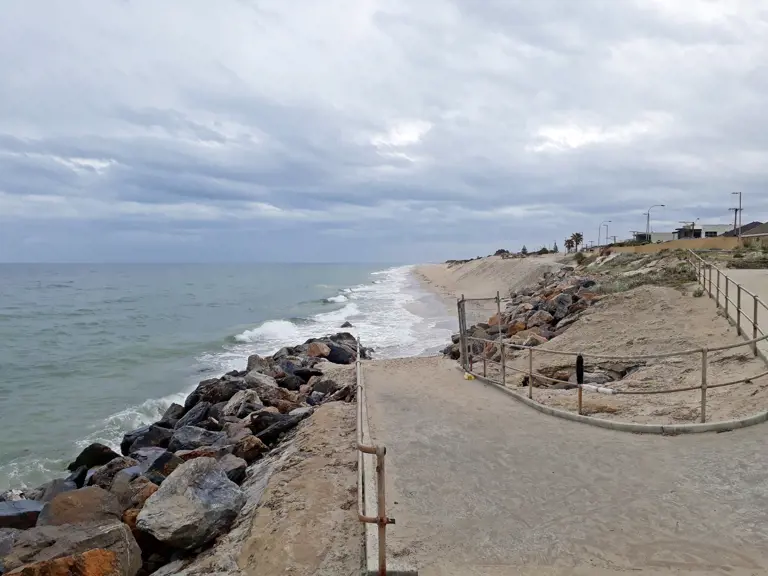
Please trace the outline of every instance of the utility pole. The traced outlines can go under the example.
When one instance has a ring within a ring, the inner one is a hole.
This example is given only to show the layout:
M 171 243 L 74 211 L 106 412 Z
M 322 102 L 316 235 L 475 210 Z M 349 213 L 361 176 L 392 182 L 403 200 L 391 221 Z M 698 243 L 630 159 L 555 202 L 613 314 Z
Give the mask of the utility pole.
M 738 228 L 737 222 L 737 218 L 739 210 L 739 208 L 729 208 L 729 211 L 733 211 L 734 213 L 734 222 L 733 229 L 734 233 L 736 233 Z

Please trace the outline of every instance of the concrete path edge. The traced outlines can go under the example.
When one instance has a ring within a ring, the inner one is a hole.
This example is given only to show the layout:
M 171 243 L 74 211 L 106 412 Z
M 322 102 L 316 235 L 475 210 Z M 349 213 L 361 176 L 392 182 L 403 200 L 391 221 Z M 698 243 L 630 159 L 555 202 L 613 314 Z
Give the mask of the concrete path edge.
M 768 411 L 761 412 L 744 418 L 717 422 L 689 424 L 645 424 L 615 421 L 608 420 L 581 415 L 543 405 L 490 379 L 473 374 L 476 380 L 499 389 L 519 401 L 544 414 L 607 429 L 633 433 L 666 435 L 685 434 L 709 432 L 723 432 L 747 427 L 762 423 L 768 420 Z M 457 366 L 458 371 L 465 373 L 461 366 Z

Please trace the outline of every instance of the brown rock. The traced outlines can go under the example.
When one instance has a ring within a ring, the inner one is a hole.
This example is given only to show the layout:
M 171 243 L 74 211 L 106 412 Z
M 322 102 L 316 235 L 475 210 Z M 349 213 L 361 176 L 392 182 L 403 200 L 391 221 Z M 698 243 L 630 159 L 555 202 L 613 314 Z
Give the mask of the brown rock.
M 141 508 L 146 500 L 158 489 L 158 486 L 145 477 L 141 476 L 132 479 L 125 477 L 117 476 L 113 485 L 111 492 L 117 497 L 122 509 L 125 510 L 131 508 Z
M 508 326 L 507 335 L 509 336 L 513 336 L 518 333 L 526 329 L 526 323 L 521 321 L 517 321 L 512 323 Z
M 94 549 L 72 556 L 43 561 L 25 566 L 13 573 L 23 576 L 125 576 L 116 553 L 110 550 Z
M 131 530 L 135 534 L 137 530 L 136 523 L 137 519 L 140 509 L 136 508 L 132 508 L 125 511 L 122 517 L 122 522 L 126 524 Z
M 277 408 L 279 413 L 286 414 L 299 407 L 301 407 L 297 397 L 297 402 L 292 402 L 285 400 L 276 400 L 272 402 L 273 407 Z
M 300 397 L 302 395 L 308 395 L 312 392 L 312 388 L 309 384 L 305 384 L 305 385 L 300 386 L 299 393 Z
M 122 508 L 116 496 L 96 485 L 81 489 L 62 493 L 53 498 L 43 509 L 38 518 L 37 526 L 53 526 L 120 519 L 122 512 Z
M 590 304 L 601 300 L 603 296 L 593 292 L 579 292 L 578 295 L 580 300 L 584 300 L 590 303 Z
M 254 436 L 250 436 L 238 442 L 233 451 L 233 455 L 243 459 L 249 464 L 254 461 L 260 456 L 269 450 L 267 446 L 260 440 Z
M 498 314 L 493 314 L 493 316 L 489 318 L 488 323 L 489 327 L 491 326 L 495 326 L 500 324 L 501 319 Z
M 528 319 L 527 326 L 528 328 L 546 325 L 550 324 L 555 318 L 548 312 L 544 310 L 540 310 L 535 313 Z
M 324 358 L 328 356 L 331 352 L 330 347 L 325 344 L 321 342 L 313 342 L 309 344 L 307 351 L 307 355 L 311 357 L 320 357 Z
M 222 447 L 205 446 L 192 450 L 181 450 L 175 453 L 183 460 L 187 461 L 202 457 L 218 458 L 224 454 L 229 453 L 229 449 Z
M 535 347 L 547 342 L 546 338 L 537 334 L 531 334 L 525 341 L 523 345 L 529 347 Z

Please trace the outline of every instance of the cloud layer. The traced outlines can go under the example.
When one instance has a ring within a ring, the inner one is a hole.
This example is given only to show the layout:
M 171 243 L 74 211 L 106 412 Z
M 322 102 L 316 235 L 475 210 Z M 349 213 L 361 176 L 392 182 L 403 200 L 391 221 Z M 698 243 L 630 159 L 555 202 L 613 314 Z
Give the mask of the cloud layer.
M 595 241 L 601 220 L 611 220 L 610 233 L 625 237 L 645 227 L 644 213 L 651 204 L 667 204 L 654 212 L 654 229 L 673 229 L 681 219 L 728 223 L 735 189 L 744 193 L 744 221 L 768 219 L 767 172 L 768 117 L 764 104 L 768 75 L 768 11 L 752 0 L 538 0 L 420 0 L 167 1 L 135 0 L 4 0 L 0 15 L 0 261 L 426 261 L 562 242 L 574 230 Z

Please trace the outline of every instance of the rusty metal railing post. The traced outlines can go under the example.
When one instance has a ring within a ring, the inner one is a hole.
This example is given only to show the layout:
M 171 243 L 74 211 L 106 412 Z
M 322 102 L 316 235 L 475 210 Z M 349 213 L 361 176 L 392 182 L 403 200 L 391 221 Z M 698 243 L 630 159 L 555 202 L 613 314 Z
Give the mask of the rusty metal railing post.
M 496 299 L 497 305 L 497 312 L 499 323 L 499 331 L 498 338 L 499 342 L 500 364 L 502 385 L 505 385 L 506 382 L 505 371 L 506 373 L 504 350 L 502 327 L 502 322 L 500 293 L 501 292 L 497 291 Z
M 725 279 L 725 311 L 726 319 L 730 319 L 729 312 L 729 288 L 730 280 L 728 276 L 726 274 Z
M 377 488 L 377 517 L 366 516 L 358 512 L 359 521 L 366 523 L 374 523 L 378 525 L 378 553 L 379 575 L 386 576 L 386 526 L 389 524 L 395 524 L 395 519 L 386 517 L 385 465 L 386 448 L 379 446 L 369 446 L 358 443 L 358 450 L 367 454 L 371 454 L 376 456 Z
M 719 308 L 720 306 L 720 282 L 721 276 L 719 268 L 717 270 L 716 295 L 716 307 Z
M 701 386 L 701 422 L 706 423 L 706 407 L 707 385 L 708 354 L 707 348 L 702 348 Z
M 756 294 L 753 297 L 754 306 L 753 307 L 753 335 L 752 337 L 755 341 L 758 337 L 758 305 L 759 301 Z M 758 355 L 758 351 L 757 342 L 753 341 L 752 345 L 753 353 L 756 357 Z
M 736 306 L 737 320 L 736 325 L 737 323 L 737 333 L 740 337 L 742 335 L 741 326 L 741 299 L 742 289 L 740 284 L 737 284 L 737 302 Z

